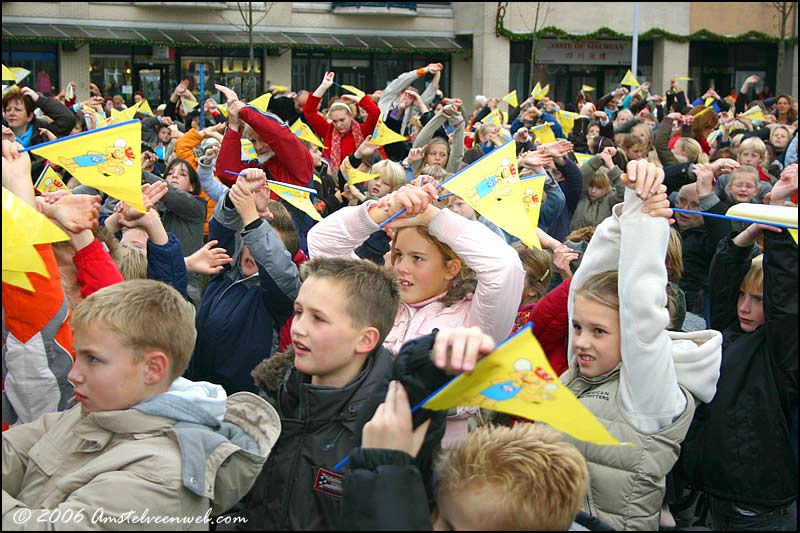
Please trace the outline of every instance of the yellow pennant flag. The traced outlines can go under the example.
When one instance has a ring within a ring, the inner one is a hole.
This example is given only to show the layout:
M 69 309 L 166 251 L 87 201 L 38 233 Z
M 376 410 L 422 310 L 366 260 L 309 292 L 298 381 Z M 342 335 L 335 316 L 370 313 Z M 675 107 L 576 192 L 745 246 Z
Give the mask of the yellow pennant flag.
M 18 84 L 32 72 L 28 70 L 21 67 L 11 67 L 10 70 L 14 74 L 16 83 Z
M 371 143 L 378 146 L 382 146 L 398 142 L 405 142 L 407 137 L 400 135 L 388 128 L 380 118 L 379 118 L 375 127 Z
M 534 127 L 532 131 L 535 134 L 538 141 L 543 144 L 548 144 L 556 141 L 556 137 L 552 131 L 552 127 L 550 123 L 546 122 Z
M 106 119 L 106 123 L 109 124 L 116 124 L 122 122 L 121 117 L 121 112 L 113 108 L 110 109 L 110 114 L 111 116 Z
M 759 106 L 755 105 L 740 115 L 741 117 L 745 117 L 751 120 L 758 120 L 763 122 L 766 120 L 762 110 Z
M 523 203 L 524 182 L 520 182 L 516 161 L 516 144 L 512 141 L 498 148 L 466 167 L 442 184 L 445 189 L 460 197 L 483 216 L 507 232 L 517 237 L 525 243 L 531 245 L 537 242 L 536 228 L 530 225 L 528 214 L 528 206 Z
M 305 213 L 315 220 L 322 221 L 322 216 L 315 208 L 310 199 L 310 193 L 295 188 L 277 184 L 276 182 L 269 182 L 269 188 L 284 200 Z
M 133 119 L 140 108 L 141 102 L 139 102 L 118 113 L 116 123 L 129 121 Z
M 323 149 L 326 148 L 323 143 L 314 133 L 308 125 L 298 118 L 294 124 L 291 127 L 292 132 L 298 137 L 314 144 Z
M 70 195 L 73 192 L 68 188 L 59 174 L 47 163 L 44 170 L 34 186 L 40 193 L 55 192 L 61 190 L 66 190 Z
M 355 185 L 359 183 L 365 182 L 380 177 L 380 174 L 366 173 L 359 170 L 355 168 L 351 167 L 349 163 L 346 163 L 346 167 L 348 182 L 349 185 Z
M 566 111 L 558 110 L 555 117 L 557 121 L 561 126 L 563 131 L 563 134 L 566 135 L 572 130 L 574 126 L 574 121 L 581 116 L 577 113 Z
M 518 101 L 517 94 L 516 90 L 512 91 L 502 98 L 502 102 L 503 101 L 514 107 L 518 107 Z
M 523 197 L 523 204 L 525 205 L 530 223 L 534 229 L 538 227 L 539 217 L 543 199 L 543 192 L 546 176 L 542 175 L 535 177 L 527 177 L 522 179 Z M 542 248 L 536 232 L 534 230 L 535 241 L 523 243 L 530 247 L 534 247 L 541 250 Z
M 578 165 L 580 166 L 587 162 L 587 161 L 593 157 L 591 154 L 585 154 L 574 152 L 574 155 L 576 159 Z
M 692 77 L 684 76 L 677 76 L 676 79 L 682 81 L 693 81 L 693 79 Z
M 227 103 L 223 103 L 225 104 L 218 104 L 217 108 L 223 115 L 226 119 L 229 115 L 227 107 Z
M 153 116 L 154 114 L 147 100 L 142 100 L 138 105 L 138 112 L 145 114 L 147 116 Z
M 195 109 L 199 105 L 197 101 L 185 97 L 181 97 L 181 103 L 183 107 L 185 112 L 188 113 Z
M 536 101 L 548 95 L 550 88 L 548 83 L 543 89 L 538 81 L 531 94 L 531 95 Z
M 14 74 L 11 69 L 3 64 L 2 67 L 2 81 L 16 81 L 16 78 Z
M 496 109 L 490 113 L 485 116 L 481 121 L 482 123 L 487 124 L 491 124 L 496 126 L 501 127 L 503 123 L 503 118 L 499 111 Z
M 798 208 L 795 206 L 778 206 L 761 204 L 741 203 L 729 208 L 725 215 L 760 221 L 768 224 L 769 222 L 790 226 L 798 226 Z M 798 234 L 797 229 L 787 229 L 797 245 L 798 239 Z
M 241 147 L 242 153 L 241 160 L 246 161 L 253 159 L 257 159 L 258 155 L 251 140 L 241 139 Z
M 33 287 L 25 273 L 37 273 L 49 279 L 50 276 L 45 264 L 34 245 L 69 240 L 68 235 L 35 209 L 24 202 L 3 186 L 2 196 L 2 281 L 32 291 Z
M 579 440 L 600 445 L 621 445 L 585 406 L 558 380 L 539 343 L 528 325 L 501 344 L 489 355 L 481 360 L 471 373 L 460 375 L 422 406 L 427 409 L 440 411 L 458 406 L 475 406 L 506 413 L 545 423 Z
M 638 87 L 640 84 L 632 73 L 630 69 L 628 69 L 625 75 L 620 83 L 621 85 L 636 86 Z
M 712 110 L 712 108 L 710 107 L 706 107 L 694 115 L 694 117 L 695 119 L 699 117 Z
M 263 112 L 267 112 L 270 101 L 272 97 L 272 93 L 269 92 L 262 95 L 248 103 L 248 105 L 252 106 L 258 109 Z
M 581 92 L 591 92 L 595 91 L 595 88 L 585 84 L 581 86 Z
M 270 86 L 270 91 L 275 94 L 280 94 L 288 91 L 289 87 L 281 85 Z
M 137 119 L 103 128 L 77 134 L 31 148 L 32 152 L 43 157 L 64 168 L 83 184 L 97 189 L 119 200 L 124 201 L 141 212 L 146 212 L 141 187 L 141 124 Z
M 708 97 L 710 98 L 705 99 L 704 104 L 706 107 L 710 107 L 715 101 L 716 100 L 712 97 Z
M 353 86 L 349 85 L 341 85 L 341 88 L 353 94 L 360 100 L 366 95 L 366 93 Z

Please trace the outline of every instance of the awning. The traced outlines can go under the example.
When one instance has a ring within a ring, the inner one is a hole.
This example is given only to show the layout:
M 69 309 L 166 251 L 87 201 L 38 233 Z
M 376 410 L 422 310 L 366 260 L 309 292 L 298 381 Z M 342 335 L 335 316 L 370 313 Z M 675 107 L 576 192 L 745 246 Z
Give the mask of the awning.
M 61 43 L 65 42 L 109 44 L 156 45 L 206 47 L 248 47 L 248 34 L 234 26 L 187 24 L 169 24 L 137 21 L 133 29 L 130 24 L 106 21 L 76 20 L 72 22 L 63 20 L 21 17 L 4 17 L 2 25 L 3 40 L 11 42 L 31 41 Z M 400 52 L 429 51 L 459 53 L 469 53 L 471 48 L 458 41 L 455 35 L 447 32 L 436 32 L 338 29 L 257 27 L 253 33 L 253 43 L 260 48 L 285 47 L 303 49 L 327 49 L 369 51 L 393 51 Z

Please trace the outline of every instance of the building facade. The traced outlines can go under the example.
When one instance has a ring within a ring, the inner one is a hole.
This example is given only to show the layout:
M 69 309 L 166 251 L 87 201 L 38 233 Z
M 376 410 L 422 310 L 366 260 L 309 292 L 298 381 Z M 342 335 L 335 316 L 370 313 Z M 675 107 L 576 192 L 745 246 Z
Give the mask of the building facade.
M 384 2 L 3 2 L 3 65 L 23 67 L 33 72 L 25 82 L 45 94 L 57 94 L 70 81 L 77 82 L 79 99 L 87 98 L 91 81 L 106 95 L 121 94 L 129 103 L 139 90 L 153 103 L 164 102 L 179 79 L 190 78 L 195 95 L 218 96 L 213 84 L 222 83 L 251 98 L 276 85 L 314 90 L 327 69 L 336 71 L 338 83 L 353 85 L 367 91 L 379 89 L 400 73 L 437 61 L 446 65 L 440 85 L 446 94 L 470 101 L 474 95 L 501 96 L 515 88 L 520 96 L 529 93 L 531 80 L 550 85 L 555 99 L 573 101 L 582 84 L 596 87 L 596 96 L 615 88 L 631 64 L 635 3 L 487 2 L 444 3 Z M 740 86 L 745 77 L 756 73 L 773 92 L 779 75 L 785 91 L 797 95 L 797 10 L 787 23 L 784 70 L 777 72 L 779 26 L 772 3 L 693 2 L 681 3 L 638 3 L 638 9 L 637 79 L 652 81 L 654 92 L 664 92 L 673 76 L 684 76 L 692 95 L 713 85 L 721 95 Z

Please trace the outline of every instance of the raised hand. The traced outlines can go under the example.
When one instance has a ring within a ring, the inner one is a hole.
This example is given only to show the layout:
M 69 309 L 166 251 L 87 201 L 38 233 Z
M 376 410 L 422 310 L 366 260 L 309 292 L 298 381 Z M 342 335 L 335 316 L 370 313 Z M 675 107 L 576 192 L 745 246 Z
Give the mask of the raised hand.
M 620 179 L 626 186 L 636 190 L 637 196 L 644 200 L 656 194 L 664 179 L 664 170 L 643 159 L 628 162 L 626 173 L 621 174 Z
M 241 218 L 245 227 L 260 217 L 259 216 L 253 193 L 250 189 L 250 185 L 245 178 L 240 176 L 235 184 L 231 188 L 228 194 L 230 198 Z
M 195 252 L 189 256 L 184 258 L 187 271 L 207 275 L 213 275 L 222 271 L 225 265 L 232 263 L 233 259 L 229 256 L 224 248 L 213 248 L 219 242 L 216 240 L 211 240 Z
M 373 156 L 379 146 L 372 144 L 372 137 L 367 137 L 359 146 L 356 150 L 354 154 L 357 158 L 361 159 Z
M 415 431 L 413 427 L 411 409 L 406 391 L 398 381 L 390 381 L 385 400 L 378 406 L 371 420 L 364 425 L 362 432 L 362 447 L 395 450 L 402 451 L 413 457 L 417 455 L 422 445 L 430 420 L 426 420 Z
M 572 277 L 573 273 L 570 267 L 570 262 L 580 259 L 580 254 L 576 252 L 568 246 L 564 244 L 561 244 L 555 248 L 553 256 L 553 263 L 561 275 L 562 279 L 566 279 Z
M 428 64 L 425 68 L 429 73 L 433 74 L 437 72 L 441 72 L 443 69 L 443 65 L 440 63 L 430 63 L 432 64 Z
M 26 86 L 21 88 L 20 91 L 23 95 L 27 95 L 28 96 L 32 99 L 34 103 L 38 101 L 39 97 L 39 93 L 35 91 L 35 90 L 31 88 Z
M 412 148 L 409 152 L 406 158 L 406 164 L 412 164 L 417 161 L 423 160 L 425 154 L 424 153 L 428 146 L 427 144 L 423 146 L 416 148 Z
M 45 215 L 54 220 L 69 233 L 76 233 L 97 228 L 99 214 L 101 207 L 99 195 L 68 194 L 65 190 L 61 196 L 51 196 L 40 201 L 39 205 Z
M 794 163 L 785 168 L 781 173 L 779 181 L 774 184 L 771 191 L 770 201 L 771 205 L 784 205 L 791 195 L 798 190 L 798 164 Z
M 712 165 L 708 164 L 694 164 L 693 171 L 696 177 L 697 194 L 701 197 L 711 193 L 713 190 L 714 170 Z
M 248 168 L 241 170 L 242 177 L 249 191 L 254 192 L 264 187 L 265 187 L 267 178 L 266 173 L 260 168 L 254 167 L 256 168 Z
M 142 188 L 144 203 L 147 210 L 154 207 L 163 197 L 168 192 L 169 187 L 166 181 L 158 181 L 152 184 L 143 184 Z
M 435 340 L 431 355 L 436 367 L 451 373 L 470 372 L 474 369 L 479 358 L 492 352 L 495 346 L 493 339 L 488 335 L 484 334 L 478 327 L 467 327 L 445 328 L 439 331 Z

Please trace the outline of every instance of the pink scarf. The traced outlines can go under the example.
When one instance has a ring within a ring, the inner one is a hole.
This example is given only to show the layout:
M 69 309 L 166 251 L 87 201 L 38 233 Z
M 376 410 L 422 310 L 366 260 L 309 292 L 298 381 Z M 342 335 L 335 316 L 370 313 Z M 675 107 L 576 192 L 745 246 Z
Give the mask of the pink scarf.
M 333 171 L 337 173 L 342 161 L 341 144 L 342 136 L 334 126 L 331 137 L 331 162 Z M 351 132 L 353 136 L 354 144 L 356 150 L 361 144 L 365 138 L 361 130 L 360 125 L 356 120 L 353 120 L 351 124 Z M 347 156 L 352 154 L 346 154 Z

